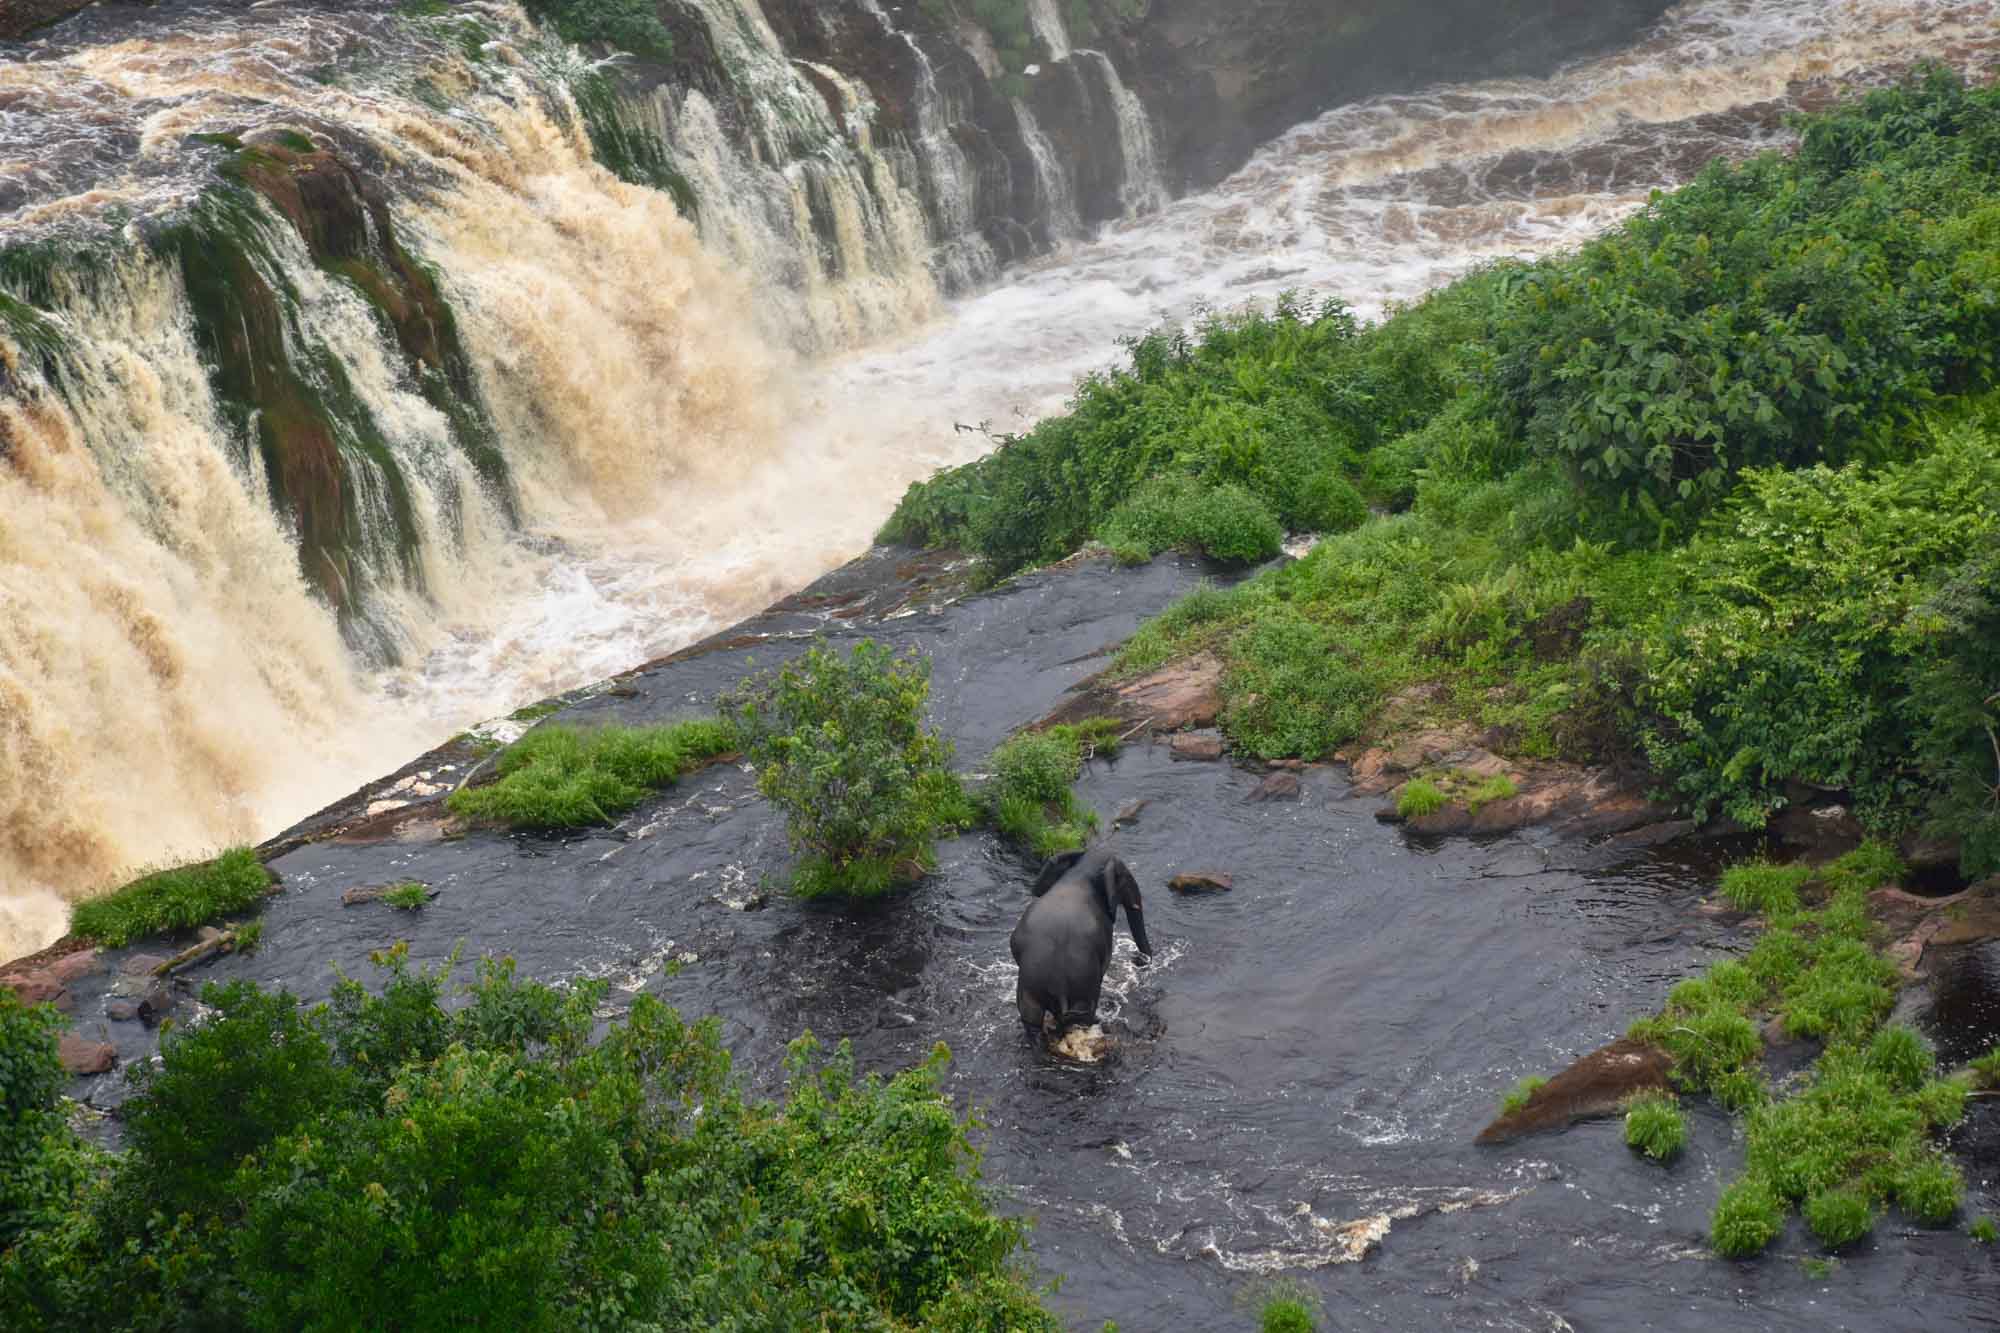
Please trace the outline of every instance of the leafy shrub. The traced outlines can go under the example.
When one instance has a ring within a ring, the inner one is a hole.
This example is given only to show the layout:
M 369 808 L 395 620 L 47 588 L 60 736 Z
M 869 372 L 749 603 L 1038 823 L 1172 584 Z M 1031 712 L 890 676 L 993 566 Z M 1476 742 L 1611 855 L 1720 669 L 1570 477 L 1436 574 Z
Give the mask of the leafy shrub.
M 1422 778 L 1416 778 L 1407 783 L 1398 797 L 1396 809 L 1399 816 L 1405 819 L 1419 818 L 1441 809 L 1447 803 L 1444 794 L 1434 783 Z
M 442 973 L 411 976 L 396 953 L 381 997 L 344 987 L 333 1006 L 302 1014 L 291 999 L 242 984 L 208 990 L 218 1014 L 163 1044 L 161 1065 L 126 1106 L 136 1131 L 110 1185 L 69 1195 L 67 1216 L 33 1231 L 0 1258 L 10 1326 L 28 1333 L 82 1327 L 508 1327 L 787 1328 L 817 1326 L 833 1311 L 851 1327 L 1058 1328 L 1014 1269 L 1024 1225 L 992 1213 L 968 1130 L 940 1092 L 946 1053 L 891 1079 L 857 1077 L 846 1048 L 822 1058 L 809 1037 L 793 1045 L 785 1098 L 755 1102 L 735 1082 L 714 1021 L 690 1024 L 649 995 L 593 1042 L 601 981 L 559 991 L 515 981 L 507 964 L 484 965 L 468 1006 L 448 1014 L 439 1003 Z M 177 1115 L 195 1132 L 184 1142 L 166 1131 Z
M 1971 1062 L 1973 1076 L 1978 1086 L 1987 1090 L 2000 1090 L 2000 1046 L 1996 1046 L 1993 1050 Z
M 1761 860 L 1733 866 L 1723 872 L 1720 882 L 1721 895 L 1739 911 L 1753 912 L 1776 918 L 1797 912 L 1800 905 L 1798 890 L 1813 874 L 1812 868 L 1801 865 L 1776 865 Z
M 1829 1249 L 1837 1249 L 1865 1236 L 1873 1225 L 1872 1209 L 1867 1198 L 1857 1191 L 1849 1189 L 1830 1189 L 1814 1195 L 1806 1201 L 1803 1212 L 1807 1225 L 1817 1239 Z
M 271 890 L 271 877 L 253 849 L 236 847 L 205 863 L 155 872 L 100 897 L 78 903 L 72 911 L 71 928 L 74 933 L 110 948 L 120 948 L 144 937 L 197 926 L 254 906 Z
M 1511 1090 L 1503 1096 L 1500 1105 L 1500 1111 L 1503 1116 L 1513 1114 L 1525 1108 L 1536 1091 L 1547 1084 L 1548 1079 L 1538 1076 L 1525 1076 L 1519 1080 Z
M 1686 1122 L 1674 1099 L 1668 1094 L 1649 1094 L 1634 1099 L 1627 1109 L 1625 1120 L 1625 1140 L 1629 1146 L 1656 1161 L 1666 1162 L 1682 1151 L 1686 1137 Z
M 2000 1227 L 1991 1216 L 1982 1216 L 1968 1225 L 1968 1235 L 1975 1243 L 1992 1244 L 2000 1239 Z
M 664 726 L 581 728 L 549 724 L 534 728 L 505 749 L 495 762 L 499 778 L 488 785 L 463 787 L 446 798 L 449 808 L 462 815 L 520 828 L 550 830 L 605 824 L 709 760 L 737 748 L 735 732 L 726 722 L 701 718 Z
M 57 1054 L 62 1021 L 51 1006 L 23 1006 L 11 989 L 0 988 L 0 1251 L 4 1251 L 21 1233 L 44 1222 L 72 1196 L 85 1165 L 77 1151 L 65 1151 L 69 1134 L 58 1108 L 58 1096 L 65 1077 Z
M 1783 1206 L 1759 1178 L 1745 1176 L 1724 1190 L 1715 1209 L 1711 1229 L 1711 1244 L 1718 1253 L 1728 1258 L 1746 1258 L 1761 1253 L 1783 1228 L 1785 1213 Z
M 1166 549 L 1183 548 L 1225 561 L 1250 562 L 1269 558 L 1281 550 L 1284 532 L 1263 501 L 1242 486 L 1231 482 L 1207 488 L 1188 476 L 1166 476 L 1149 482 L 1108 516 L 1101 531 L 1105 541 L 1128 562 L 1143 561 Z
M 794 878 L 794 891 L 807 897 L 835 894 L 873 897 L 929 868 L 934 837 L 969 820 L 972 812 L 950 769 L 951 744 L 923 725 L 923 712 L 929 689 L 930 660 L 914 653 L 900 657 L 869 639 L 860 641 L 847 656 L 820 644 L 769 678 L 747 683 L 740 712 L 763 794 L 785 812 L 792 845 L 807 856 Z
M 984 796 L 992 822 L 1006 836 L 1041 857 L 1083 847 L 1099 822 L 1095 813 L 1077 801 L 1071 788 L 1087 756 L 1116 751 L 1118 720 L 1098 717 L 1079 724 L 1062 724 L 1041 732 L 1023 732 L 998 746 L 991 757 L 994 781 Z
M 1301 1300 L 1280 1296 L 1265 1303 L 1260 1312 L 1260 1333 L 1314 1333 L 1318 1326 L 1313 1309 Z

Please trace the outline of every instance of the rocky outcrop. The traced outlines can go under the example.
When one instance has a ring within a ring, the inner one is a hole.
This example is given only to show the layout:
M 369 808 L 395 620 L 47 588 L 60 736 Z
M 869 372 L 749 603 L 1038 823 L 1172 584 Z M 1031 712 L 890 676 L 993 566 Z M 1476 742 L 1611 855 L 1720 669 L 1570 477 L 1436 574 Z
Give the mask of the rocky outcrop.
M 1435 82 L 1548 72 L 1564 59 L 1610 45 L 1660 16 L 1668 0 L 1260 0 L 1221 5 L 1208 0 L 1150 0 L 1141 19 L 1113 26 L 1116 53 L 1157 122 L 1170 186 L 1178 190 L 1209 185 L 1235 169 L 1259 144 L 1331 106 Z M 1099 0 L 1100 13 L 1113 7 Z
M 37 29 L 63 18 L 85 7 L 89 0 L 5 0 L 0 5 L 0 41 L 14 40 L 26 37 Z
M 1642 1093 L 1666 1089 L 1672 1066 L 1671 1056 L 1654 1044 L 1621 1037 L 1583 1057 L 1532 1092 L 1522 1106 L 1497 1118 L 1480 1132 L 1476 1141 L 1482 1144 L 1500 1144 L 1532 1134 L 1562 1129 L 1581 1120 L 1621 1114 L 1628 1100 Z
M 1467 725 L 1422 730 L 1394 742 L 1366 750 L 1351 761 L 1355 795 L 1384 795 L 1392 798 L 1379 817 L 1404 824 L 1411 832 L 1431 836 L 1491 835 L 1531 826 L 1551 826 L 1566 836 L 1593 837 L 1658 829 L 1677 835 L 1690 827 L 1669 807 L 1652 802 L 1615 772 L 1555 761 L 1508 759 L 1481 744 L 1483 738 Z M 1432 811 L 1405 816 L 1395 798 L 1419 778 L 1442 793 L 1445 803 Z

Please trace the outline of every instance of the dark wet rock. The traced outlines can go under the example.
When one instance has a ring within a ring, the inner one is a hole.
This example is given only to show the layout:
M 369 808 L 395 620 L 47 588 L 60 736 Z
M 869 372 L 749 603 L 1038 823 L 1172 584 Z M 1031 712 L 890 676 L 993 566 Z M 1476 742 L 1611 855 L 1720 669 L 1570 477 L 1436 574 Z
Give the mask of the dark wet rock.
M 1858 847 L 1866 839 L 1866 832 L 1848 805 L 1819 795 L 1790 804 L 1773 815 L 1768 826 L 1770 835 L 1786 849 L 1817 859 L 1837 857 Z
M 1192 871 L 1175 874 L 1169 881 L 1169 888 L 1178 893 L 1200 893 L 1229 891 L 1233 889 L 1233 877 L 1228 873 L 1216 871 Z
M 0 41 L 22 38 L 38 29 L 85 8 L 91 0 L 7 0 L 6 4 L 0 6 Z
M 1175 734 L 1170 743 L 1170 751 L 1174 759 L 1198 761 L 1218 761 L 1224 753 L 1224 744 L 1220 735 L 1210 732 Z
M 1142 812 L 1151 802 L 1147 799 L 1142 798 L 1128 803 L 1120 809 L 1113 820 L 1113 828 L 1128 826 L 1137 822 Z
M 1480 1144 L 1498 1144 L 1545 1131 L 1563 1129 L 1580 1120 L 1610 1116 L 1622 1112 L 1626 1100 L 1637 1094 L 1666 1088 L 1673 1061 L 1664 1050 L 1652 1044 L 1621 1037 L 1583 1057 L 1533 1092 L 1523 1108 L 1494 1120 L 1477 1135 Z
M 139 1006 L 135 1001 L 121 999 L 108 1002 L 105 1006 L 105 1014 L 107 1018 L 120 1022 L 135 1021 L 139 1019 Z
M 116 1048 L 109 1043 L 87 1039 L 69 1031 L 59 1038 L 58 1055 L 64 1069 L 74 1075 L 90 1075 L 104 1073 L 112 1068 L 117 1058 Z
M 1295 800 L 1301 797 L 1302 791 L 1300 779 L 1295 772 L 1281 771 L 1266 777 L 1246 799 L 1253 802 L 1264 802 L 1276 800 Z
M 1941 872 L 1948 873 L 1956 871 L 1961 862 L 1962 844 L 1958 838 L 1936 838 L 1909 834 L 1898 845 L 1899 855 L 1914 874 L 1921 875 Z
M 175 1010 L 178 997 L 170 984 L 162 982 L 154 984 L 137 1003 L 136 1010 L 140 1019 L 149 1025 L 155 1025 Z

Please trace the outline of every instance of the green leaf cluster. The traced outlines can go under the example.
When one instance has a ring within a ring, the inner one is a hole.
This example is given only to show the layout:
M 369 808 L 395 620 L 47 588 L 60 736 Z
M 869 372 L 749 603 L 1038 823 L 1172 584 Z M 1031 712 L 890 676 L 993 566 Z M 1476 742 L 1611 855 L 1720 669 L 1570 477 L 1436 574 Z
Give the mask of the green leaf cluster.
M 913 651 L 901 656 L 866 638 L 846 654 L 820 643 L 775 673 L 747 681 L 732 700 L 763 794 L 785 812 L 791 843 L 805 858 L 794 877 L 793 890 L 803 896 L 876 896 L 929 870 L 934 838 L 971 821 L 972 808 L 949 766 L 952 745 L 923 722 L 930 676 L 930 659 Z
M 1018 734 L 998 746 L 991 757 L 992 782 L 980 795 L 991 824 L 1017 844 L 1039 857 L 1084 847 L 1099 824 L 1097 814 L 1076 799 L 1072 787 L 1088 758 L 1114 754 L 1118 747 L 1119 720 L 1105 717 Z
M 311 1009 L 243 982 L 205 988 L 210 1020 L 166 1035 L 158 1065 L 139 1065 L 125 1153 L 94 1159 L 0 1251 L 0 1301 L 22 1333 L 83 1327 L 249 1330 L 312 1327 L 575 1329 L 1057 1329 L 1016 1269 L 1024 1224 L 992 1213 L 969 1132 L 940 1091 L 946 1052 L 890 1079 L 858 1076 L 846 1048 L 824 1058 L 808 1036 L 792 1047 L 787 1094 L 777 1102 L 746 1097 L 711 1020 L 692 1024 L 650 996 L 593 1040 L 603 982 L 556 990 L 515 980 L 510 962 L 486 961 L 461 1007 L 443 1006 L 444 972 L 411 973 L 400 950 L 379 957 L 389 974 L 379 995 L 343 980 L 330 1004 Z M 51 1117 L 53 1082 L 4 1065 L 0 1093 Z M 50 1064 L 53 1043 L 0 1002 L 0 1055 L 25 1031 Z

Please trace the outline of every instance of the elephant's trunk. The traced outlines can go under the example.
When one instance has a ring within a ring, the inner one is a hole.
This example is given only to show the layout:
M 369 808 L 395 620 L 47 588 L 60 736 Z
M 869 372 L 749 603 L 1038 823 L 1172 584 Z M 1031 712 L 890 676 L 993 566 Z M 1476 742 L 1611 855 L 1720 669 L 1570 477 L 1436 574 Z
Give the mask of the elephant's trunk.
M 1143 909 L 1136 907 L 1127 907 L 1126 912 L 1128 927 L 1139 951 L 1143 955 L 1150 956 L 1153 952 L 1145 929 Z

